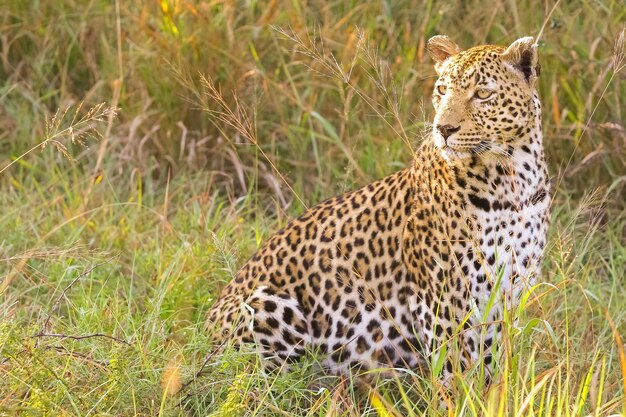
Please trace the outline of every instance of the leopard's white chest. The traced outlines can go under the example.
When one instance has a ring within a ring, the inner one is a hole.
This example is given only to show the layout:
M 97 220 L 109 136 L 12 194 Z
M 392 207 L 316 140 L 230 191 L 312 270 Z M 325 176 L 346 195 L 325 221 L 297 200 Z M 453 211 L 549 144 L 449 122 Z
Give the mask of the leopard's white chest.
M 493 318 L 496 312 L 501 312 L 503 308 L 514 310 L 519 302 L 520 294 L 533 286 L 539 273 L 541 257 L 546 241 L 547 229 L 548 197 L 539 203 L 475 213 L 473 217 L 476 227 L 474 237 L 475 252 L 481 268 L 477 276 L 484 274 L 484 282 L 473 282 L 471 291 L 481 315 L 485 318 Z M 492 312 L 490 306 L 498 306 Z

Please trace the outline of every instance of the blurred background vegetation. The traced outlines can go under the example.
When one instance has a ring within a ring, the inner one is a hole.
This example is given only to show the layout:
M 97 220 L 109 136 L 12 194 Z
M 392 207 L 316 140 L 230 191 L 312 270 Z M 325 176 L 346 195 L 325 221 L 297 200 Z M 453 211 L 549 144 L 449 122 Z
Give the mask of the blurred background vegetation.
M 549 1 L 444 2 L 422 1 L 301 3 L 296 1 L 196 1 L 174 0 L 136 2 L 88 1 L 5 1 L 1 14 L 2 36 L 0 139 L 4 155 L 18 155 L 46 138 L 45 121 L 60 109 L 83 103 L 85 109 L 105 101 L 122 109 L 107 133 L 107 165 L 115 177 L 127 176 L 134 168 L 162 184 L 169 173 L 197 170 L 221 172 L 219 181 L 232 196 L 238 196 L 252 183 L 288 194 L 266 161 L 258 159 L 257 149 L 201 109 L 216 107 L 212 101 L 203 101 L 199 74 L 210 76 L 232 106 L 234 91 L 253 117 L 258 144 L 307 202 L 319 201 L 321 189 L 326 196 L 386 174 L 407 162 L 412 157 L 405 143 L 367 103 L 377 103 L 383 116 L 389 116 L 395 103 L 408 138 L 414 145 L 432 117 L 430 93 L 435 77 L 424 43 L 434 34 L 447 34 L 463 47 L 486 43 L 507 44 L 520 36 L 537 35 L 554 3 Z M 569 1 L 560 3 L 546 24 L 540 44 L 542 71 L 540 89 L 543 100 L 546 141 L 554 174 L 564 178 L 567 190 L 583 192 L 593 186 L 609 186 L 623 174 L 626 161 L 623 125 L 626 89 L 622 74 L 604 91 L 614 71 L 616 37 L 626 17 L 622 1 Z M 354 65 L 349 82 L 342 81 L 280 31 L 296 35 L 326 58 L 332 54 L 344 70 Z M 86 173 L 93 165 L 93 151 L 77 150 Z M 374 52 L 384 68 L 372 68 Z M 18 173 L 14 170 L 1 178 L 5 182 Z M 387 90 L 396 95 L 389 104 Z
M 270 233 L 303 208 L 407 166 L 433 115 L 429 96 L 436 77 L 424 45 L 431 35 L 446 34 L 464 48 L 485 43 L 508 44 L 519 37 L 543 33 L 539 43 L 545 144 L 555 187 L 554 222 L 545 278 L 557 287 L 539 311 L 556 329 L 539 334 L 533 346 L 548 346 L 541 367 L 549 368 L 572 348 L 581 354 L 558 375 L 571 375 L 574 394 L 597 363 L 606 361 L 606 387 L 599 404 L 584 403 L 580 410 L 602 412 L 616 409 L 622 386 L 613 331 L 605 317 L 610 316 L 622 334 L 625 326 L 626 208 L 626 99 L 624 33 L 626 6 L 623 1 L 476 0 L 441 2 L 422 0 L 374 1 L 242 1 L 0 0 L 0 231 L 0 298 L 0 376 L 0 412 L 88 414 L 90 407 L 112 415 L 151 415 L 183 412 L 169 402 L 164 374 L 177 381 L 192 378 L 201 364 L 209 342 L 203 338 L 202 320 L 218 289 Z M 232 388 L 251 389 L 235 371 L 234 381 L 210 383 L 197 410 L 245 406 Z M 33 337 L 48 334 L 111 334 L 124 342 L 98 337 L 80 339 Z M 282 407 L 282 399 L 274 399 L 264 411 Z M 571 316 L 579 320 L 571 331 L 568 323 Z

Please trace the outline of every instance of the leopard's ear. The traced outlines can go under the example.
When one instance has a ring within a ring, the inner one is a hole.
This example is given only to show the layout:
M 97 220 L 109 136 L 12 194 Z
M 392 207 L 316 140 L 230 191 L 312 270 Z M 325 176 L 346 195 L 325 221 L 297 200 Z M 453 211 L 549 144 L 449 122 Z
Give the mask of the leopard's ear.
M 457 54 L 462 51 L 460 47 L 449 39 L 447 36 L 439 35 L 430 38 L 427 44 L 427 48 L 431 56 L 436 63 L 435 68 L 438 70 L 445 61 L 450 57 Z
M 532 83 L 539 77 L 540 71 L 540 66 L 538 62 L 537 45 L 535 42 L 533 37 L 525 37 L 517 40 L 510 45 L 501 55 L 502 60 L 511 64 L 514 68 L 522 73 L 527 82 Z

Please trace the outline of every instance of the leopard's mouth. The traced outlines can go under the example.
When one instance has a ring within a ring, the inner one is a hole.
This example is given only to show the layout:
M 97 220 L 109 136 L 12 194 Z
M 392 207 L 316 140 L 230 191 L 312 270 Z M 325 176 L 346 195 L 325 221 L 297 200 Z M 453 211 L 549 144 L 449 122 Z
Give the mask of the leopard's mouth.
M 466 159 L 477 155 L 481 155 L 492 150 L 492 141 L 479 136 L 475 138 L 467 137 L 463 138 L 459 143 L 458 138 L 452 137 L 446 140 L 437 130 L 434 135 L 434 141 L 436 146 L 440 151 L 442 155 L 446 160 L 461 159 Z
M 449 149 L 457 152 L 466 153 L 475 153 L 487 150 L 491 147 L 491 142 L 486 140 L 478 140 L 480 141 L 468 143 L 464 141 L 463 143 L 444 143 L 441 149 Z
M 482 140 L 477 143 L 472 145 L 464 144 L 460 146 L 456 146 L 453 144 L 445 144 L 440 148 L 442 156 L 448 161 L 469 159 L 475 156 L 484 154 L 491 150 L 491 142 Z
M 462 160 L 470 158 L 475 154 L 467 150 L 457 149 L 446 144 L 440 151 L 444 159 L 450 162 L 457 160 Z

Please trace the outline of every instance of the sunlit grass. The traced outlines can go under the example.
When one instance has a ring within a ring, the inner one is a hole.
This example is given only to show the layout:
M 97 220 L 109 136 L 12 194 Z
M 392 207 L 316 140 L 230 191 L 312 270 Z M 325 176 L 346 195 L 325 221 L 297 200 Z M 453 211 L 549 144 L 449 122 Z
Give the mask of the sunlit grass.
M 626 10 L 619 1 L 562 2 L 548 21 L 540 47 L 545 138 L 556 189 L 549 243 L 543 267 L 544 283 L 534 289 L 517 323 L 507 320 L 502 363 L 489 387 L 482 382 L 480 369 L 457 375 L 445 390 L 436 378 L 406 372 L 370 385 L 353 376 L 325 377 L 313 355 L 288 373 L 265 372 L 254 355 L 230 350 L 212 356 L 203 321 L 219 290 L 253 251 L 293 215 L 331 195 L 359 186 L 405 166 L 433 114 L 428 99 L 435 76 L 423 45 L 430 35 L 446 33 L 464 47 L 485 42 L 503 43 L 539 31 L 552 5 L 537 1 L 453 3 L 425 1 L 308 6 L 298 2 L 238 3 L 176 1 L 142 2 L 64 1 L 10 2 L 0 9 L 3 40 L 0 44 L 0 208 L 0 415 L 155 415 L 484 416 L 604 416 L 625 413 L 626 251 L 624 120 L 623 26 Z

